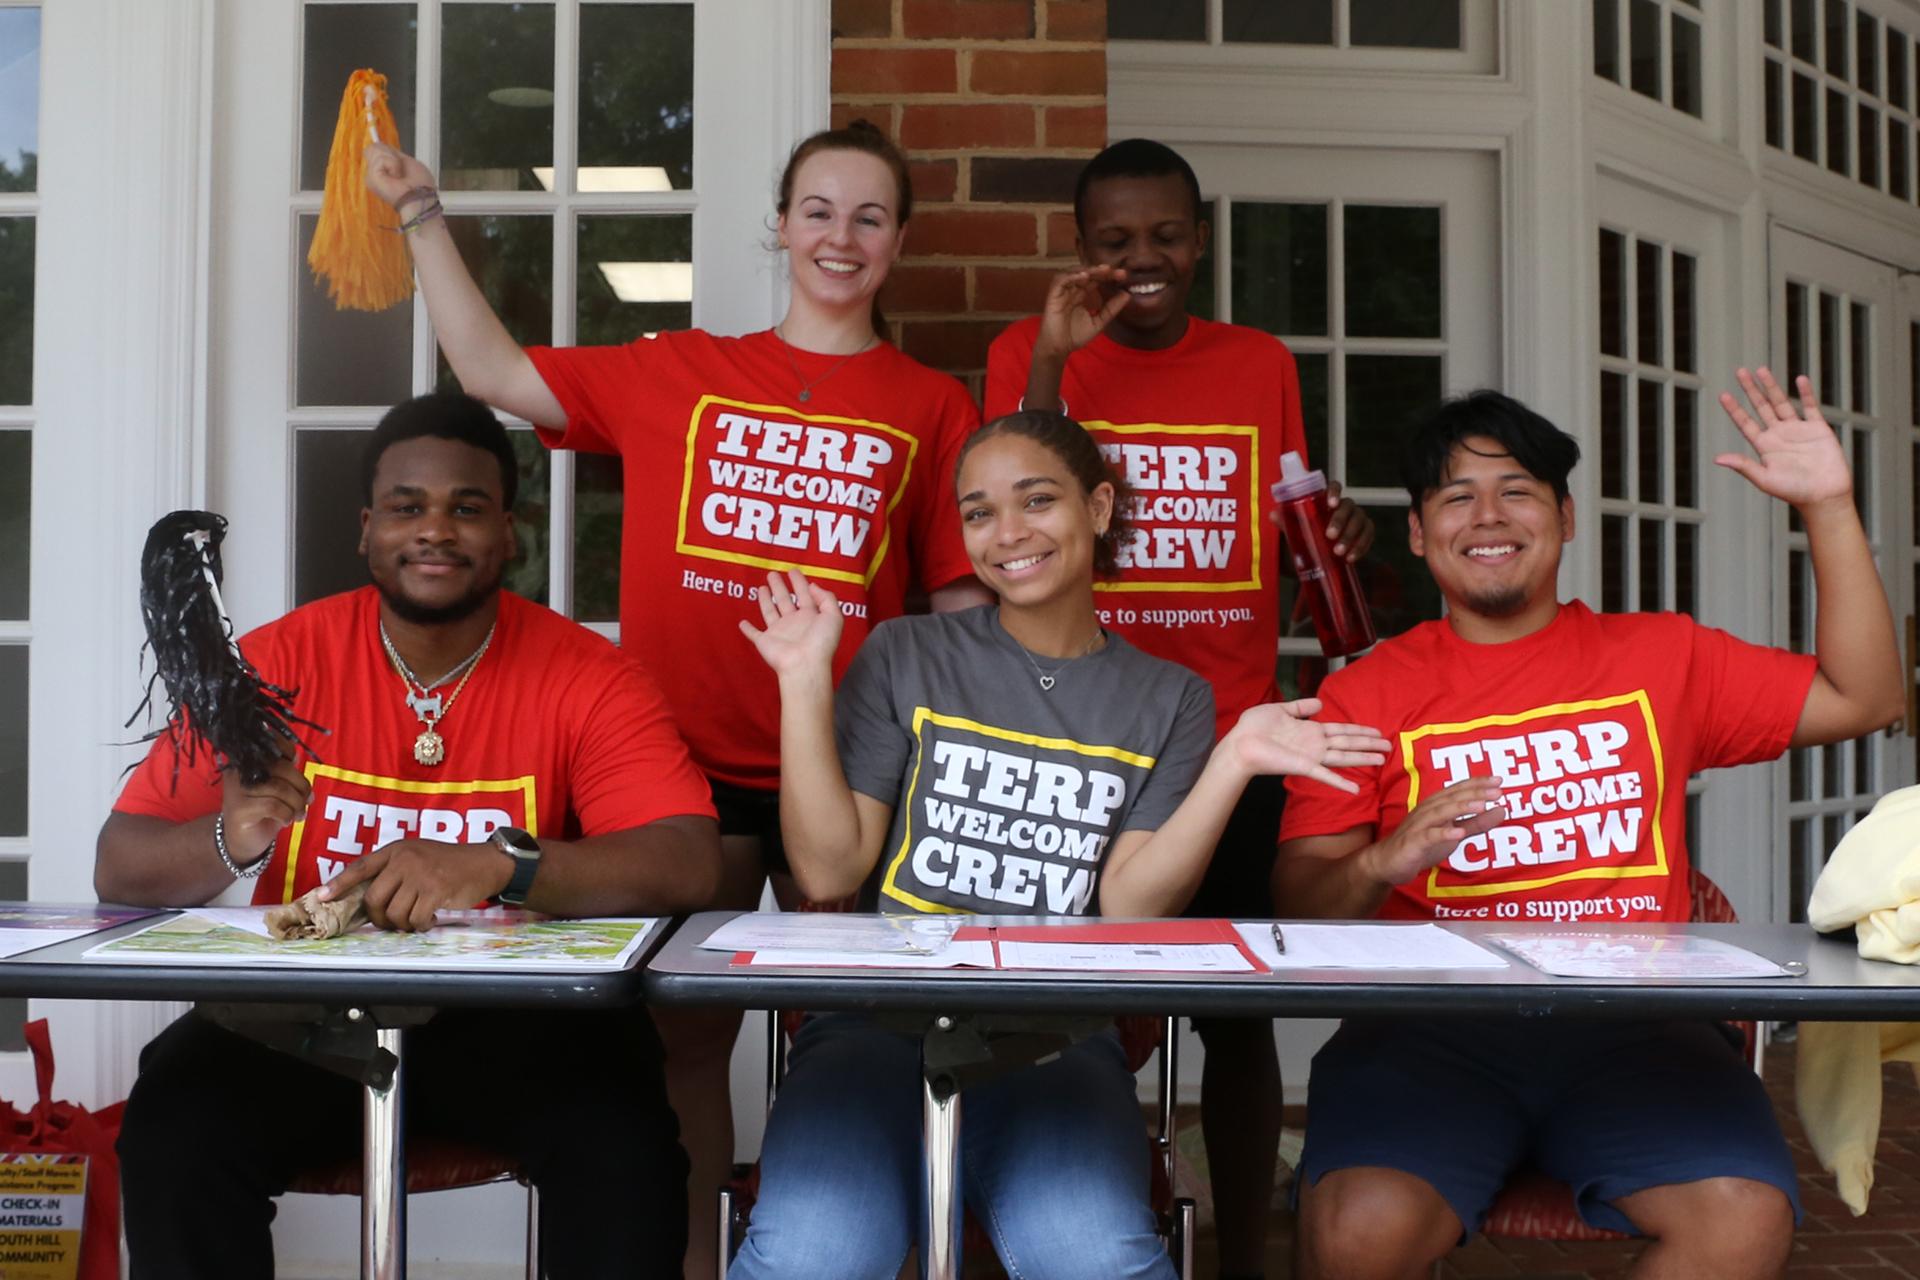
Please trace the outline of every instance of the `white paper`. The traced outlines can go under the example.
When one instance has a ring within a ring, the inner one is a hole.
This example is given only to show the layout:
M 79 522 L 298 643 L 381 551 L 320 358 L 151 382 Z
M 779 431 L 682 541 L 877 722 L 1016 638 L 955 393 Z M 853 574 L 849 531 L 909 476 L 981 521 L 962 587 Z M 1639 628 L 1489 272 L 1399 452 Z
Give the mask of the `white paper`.
M 1253 972 L 1256 966 L 1237 948 L 1229 944 L 1128 943 L 1009 941 L 998 942 L 1002 969 L 1115 972 Z
M 1720 979 L 1794 976 L 1778 963 L 1722 940 L 1679 934 L 1623 933 L 1607 932 L 1553 934 L 1523 933 L 1486 935 L 1489 940 L 1521 957 L 1534 967 L 1554 976 L 1583 978 Z
M 995 968 L 993 944 L 986 939 L 951 942 L 936 954 L 863 951 L 837 951 L 815 948 L 760 949 L 753 952 L 749 963 L 754 966 L 821 968 L 945 969 L 963 967 Z
M 182 913 L 134 933 L 93 946 L 83 955 L 84 960 L 129 964 L 299 967 L 327 969 L 429 970 L 484 969 L 505 972 L 601 972 L 622 970 L 659 924 L 654 918 L 554 919 L 473 913 L 482 917 L 416 934 L 362 928 L 334 938 L 276 941 L 231 924 L 208 920 L 196 913 Z
M 43 947 L 85 936 L 99 930 L 86 928 L 60 929 L 30 928 L 0 928 L 0 957 L 10 957 Z
M 1235 927 L 1254 954 L 1274 970 L 1313 969 L 1393 970 L 1503 969 L 1510 966 L 1507 960 L 1433 923 L 1389 924 L 1357 923 L 1300 924 L 1287 922 L 1279 926 L 1285 941 L 1284 955 L 1275 945 L 1272 925 L 1264 923 L 1238 923 Z
M 937 954 L 947 947 L 963 920 L 957 916 L 899 916 L 810 912 L 756 912 L 742 914 L 720 926 L 699 943 L 696 948 L 730 952 L 804 950 L 818 950 L 844 954 Z

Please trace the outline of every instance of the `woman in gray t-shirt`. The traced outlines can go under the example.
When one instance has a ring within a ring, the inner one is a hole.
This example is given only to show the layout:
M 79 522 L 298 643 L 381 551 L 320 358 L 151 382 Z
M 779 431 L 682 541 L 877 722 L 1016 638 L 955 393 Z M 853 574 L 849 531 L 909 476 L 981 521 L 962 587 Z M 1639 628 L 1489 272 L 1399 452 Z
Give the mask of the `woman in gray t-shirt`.
M 832 594 L 798 574 L 771 575 L 759 601 L 765 627 L 741 626 L 780 679 L 782 832 L 795 878 L 810 898 L 833 901 L 866 886 L 883 911 L 1166 916 L 1184 907 L 1247 780 L 1256 774 L 1297 773 L 1352 791 L 1331 768 L 1382 764 L 1388 744 L 1369 728 L 1310 722 L 1315 700 L 1253 707 L 1215 747 L 1208 686 L 1184 668 L 1146 655 L 1103 628 L 1092 588 L 1096 573 L 1111 574 L 1123 529 L 1122 485 L 1081 426 L 1058 413 L 1022 412 L 993 421 L 967 441 L 956 476 L 965 540 L 975 572 L 1001 602 L 962 613 L 893 619 L 872 632 L 835 695 L 830 669 L 842 615 Z M 915 1232 L 920 1138 L 918 1042 L 853 1015 L 826 1015 L 803 1025 L 763 1145 L 760 1196 L 732 1277 L 893 1277 Z M 1132 1083 L 1114 1035 L 1093 1036 L 1053 1059 L 969 1088 L 962 1156 L 964 1194 L 1012 1274 L 1058 1277 L 1172 1276 L 1146 1199 L 1148 1154 Z

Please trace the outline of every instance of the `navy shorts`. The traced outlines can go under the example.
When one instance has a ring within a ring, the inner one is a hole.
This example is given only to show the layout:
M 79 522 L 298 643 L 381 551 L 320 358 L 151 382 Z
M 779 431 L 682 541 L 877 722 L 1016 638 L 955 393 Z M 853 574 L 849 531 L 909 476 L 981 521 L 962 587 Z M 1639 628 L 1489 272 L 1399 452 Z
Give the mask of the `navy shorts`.
M 720 781 L 708 776 L 708 780 L 722 835 L 751 836 L 759 841 L 762 864 L 770 872 L 789 873 L 780 822 L 778 789 L 762 791 Z
M 1415 1175 L 1437 1189 L 1470 1233 L 1480 1226 L 1499 1191 L 1517 1169 L 1530 1165 L 1573 1188 L 1580 1216 L 1592 1226 L 1633 1234 L 1636 1228 L 1611 1202 L 1649 1187 L 1733 1176 L 1778 1187 L 1801 1216 L 1793 1161 L 1762 1085 L 1721 1025 L 1689 1021 L 1556 1022 L 1516 1019 L 1348 1020 L 1312 1061 L 1307 1126 L 1297 1186 L 1344 1168 L 1387 1167 Z

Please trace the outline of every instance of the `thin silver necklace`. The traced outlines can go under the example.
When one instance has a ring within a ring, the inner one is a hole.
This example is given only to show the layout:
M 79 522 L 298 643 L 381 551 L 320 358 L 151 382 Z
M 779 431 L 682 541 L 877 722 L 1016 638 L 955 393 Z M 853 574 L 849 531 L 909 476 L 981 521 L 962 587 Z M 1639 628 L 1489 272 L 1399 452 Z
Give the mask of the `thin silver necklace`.
M 467 671 L 485 654 L 497 628 L 497 619 L 477 649 L 435 680 L 428 682 L 417 677 L 399 654 L 390 637 L 382 619 L 379 623 L 379 634 L 386 653 L 398 672 L 410 686 L 406 700 L 417 716 L 442 714 L 441 698 L 432 692 Z
M 810 401 L 812 388 L 825 381 L 853 358 L 864 353 L 879 342 L 878 334 L 873 335 L 857 349 L 844 355 L 824 372 L 810 380 L 803 378 L 793 354 L 794 347 L 784 338 L 780 325 L 775 325 L 773 330 L 796 380 L 801 384 L 796 399 L 803 403 Z
M 1043 691 L 1050 691 L 1057 681 L 1058 676 L 1066 667 L 1090 654 L 1105 637 L 1104 628 L 1096 628 L 1095 632 L 1080 652 L 1067 658 L 1049 671 L 1043 670 L 1034 659 L 1032 653 L 1008 632 L 1008 637 L 1034 670 Z

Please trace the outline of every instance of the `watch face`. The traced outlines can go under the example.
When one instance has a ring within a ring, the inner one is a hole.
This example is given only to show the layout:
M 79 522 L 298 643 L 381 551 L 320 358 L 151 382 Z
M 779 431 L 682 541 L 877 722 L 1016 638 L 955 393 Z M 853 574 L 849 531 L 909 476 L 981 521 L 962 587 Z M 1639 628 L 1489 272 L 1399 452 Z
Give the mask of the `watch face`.
M 491 838 L 501 850 L 516 858 L 529 857 L 537 858 L 540 854 L 540 845 L 526 830 L 509 826 L 496 829 Z

